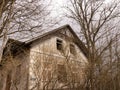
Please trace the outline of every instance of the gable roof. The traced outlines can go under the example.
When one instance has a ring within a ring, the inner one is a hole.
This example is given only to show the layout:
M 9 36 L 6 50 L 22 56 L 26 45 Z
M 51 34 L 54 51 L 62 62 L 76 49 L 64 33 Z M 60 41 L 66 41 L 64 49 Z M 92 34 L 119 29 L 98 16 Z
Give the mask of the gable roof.
M 26 46 L 24 47 L 29 47 L 29 45 L 30 45 L 38 40 L 43 39 L 41 38 L 48 36 L 46 35 L 50 35 L 60 31 L 61 29 L 68 28 L 68 30 L 72 33 L 75 38 L 75 41 L 74 41 L 79 47 L 85 56 L 88 57 L 87 50 L 87 49 L 84 44 L 79 38 L 70 26 L 68 24 L 63 26 L 62 26 L 53 30 L 43 34 L 39 36 L 25 42 L 18 41 L 13 39 L 8 39 L 8 40 L 5 47 L 3 51 L 3 55 L 6 55 L 4 54 L 8 52 L 6 52 L 8 47 L 7 46 L 11 45 L 11 47 L 10 51 L 16 51 L 17 49 L 21 49 L 19 48 Z
M 26 44 L 30 44 L 46 36 L 52 34 L 56 32 L 58 32 L 62 29 L 67 27 L 73 29 L 67 24 L 65 25 L 64 25 L 60 27 L 50 31 L 43 34 L 39 36 L 27 41 Z M 72 29 L 72 31 L 73 31 L 73 30 Z
M 71 25 L 66 24 L 66 25 L 60 27 L 46 33 L 41 35 L 26 42 L 24 43 L 27 45 L 29 45 L 37 41 L 38 40 L 42 39 L 43 37 L 47 37 L 46 36 L 60 31 L 61 29 L 68 28 L 68 30 L 72 33 L 75 38 L 75 41 L 74 41 L 79 47 L 85 56 L 88 57 L 87 51 L 87 47 L 86 49 L 85 45 L 79 38 L 74 31 L 70 26 Z

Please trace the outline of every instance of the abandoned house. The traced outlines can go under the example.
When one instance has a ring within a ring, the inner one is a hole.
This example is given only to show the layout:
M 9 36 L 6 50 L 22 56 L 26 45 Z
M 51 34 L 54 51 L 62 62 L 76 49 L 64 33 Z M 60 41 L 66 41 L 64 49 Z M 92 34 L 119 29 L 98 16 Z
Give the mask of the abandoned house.
M 78 87 L 84 82 L 85 74 L 85 69 L 88 63 L 87 58 L 87 51 L 84 44 L 81 41 L 76 34 L 69 25 L 65 25 L 61 27 L 53 30 L 30 40 L 26 42 L 21 42 L 16 40 L 10 39 L 9 38 L 4 49 L 2 57 L 2 61 L 0 63 L 0 90 L 40 90 L 57 89 L 62 90 L 67 88 L 71 88 Z

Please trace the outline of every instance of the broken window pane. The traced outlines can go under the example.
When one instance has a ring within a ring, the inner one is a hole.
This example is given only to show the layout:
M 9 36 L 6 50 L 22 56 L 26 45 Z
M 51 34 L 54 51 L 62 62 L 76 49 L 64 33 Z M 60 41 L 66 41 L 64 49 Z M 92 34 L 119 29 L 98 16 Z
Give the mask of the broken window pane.
M 62 40 L 57 39 L 56 46 L 57 46 L 57 50 L 63 50 L 62 41 Z

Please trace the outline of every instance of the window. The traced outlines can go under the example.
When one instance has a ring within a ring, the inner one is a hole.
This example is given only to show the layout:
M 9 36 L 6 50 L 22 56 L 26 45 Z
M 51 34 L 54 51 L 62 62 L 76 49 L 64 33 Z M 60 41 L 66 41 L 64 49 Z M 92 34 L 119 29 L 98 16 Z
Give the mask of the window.
M 62 42 L 63 44 L 62 40 L 57 39 L 56 43 L 57 49 L 58 50 L 63 50 Z
M 70 53 L 75 55 L 76 54 L 75 47 L 73 44 L 70 44 Z
M 58 79 L 58 82 L 66 82 L 67 80 L 67 75 L 65 66 L 63 65 L 58 64 L 58 77 L 57 75 Z

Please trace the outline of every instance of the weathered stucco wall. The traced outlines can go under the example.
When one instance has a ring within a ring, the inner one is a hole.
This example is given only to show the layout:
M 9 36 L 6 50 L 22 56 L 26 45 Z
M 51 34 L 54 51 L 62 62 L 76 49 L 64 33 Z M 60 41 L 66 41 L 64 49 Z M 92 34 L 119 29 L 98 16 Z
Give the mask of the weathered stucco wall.
M 29 82 L 30 87 L 28 88 L 33 88 L 36 84 L 40 83 L 39 88 L 43 88 L 46 84 L 47 81 L 49 81 L 50 83 L 47 85 L 51 87 L 52 86 L 51 82 L 53 83 L 53 82 L 57 80 L 57 72 L 58 64 L 63 65 L 65 65 L 66 70 L 69 81 L 70 80 L 72 75 L 76 80 L 78 81 L 75 81 L 80 83 L 84 81 L 83 79 L 85 75 L 84 72 L 85 68 L 87 64 L 87 60 L 85 56 L 80 49 L 74 42 L 74 38 L 70 32 L 68 31 L 70 30 L 66 30 L 66 36 L 65 35 L 61 35 L 65 32 L 62 32 L 62 34 L 58 34 L 46 37 L 46 40 L 44 37 L 44 40 L 39 40 L 35 42 L 31 45 L 30 56 L 30 79 L 29 77 L 30 83 Z M 62 40 L 63 44 L 63 51 L 57 50 L 57 48 L 56 43 L 57 39 Z M 75 51 L 76 51 L 75 55 L 71 54 L 70 51 L 70 44 L 73 44 L 75 47 Z M 48 77 L 52 74 L 53 77 L 52 77 L 51 81 L 49 80 L 49 79 L 45 81 L 43 79 L 45 76 Z M 60 87 L 64 84 L 58 82 L 54 83 L 56 84 L 54 87 Z M 51 73 L 46 73 L 47 75 L 44 74 L 45 69 L 46 69 L 51 72 Z M 75 77 L 77 76 L 73 76 L 73 75 L 77 73 L 78 78 Z M 45 67 L 44 63 L 47 63 Z M 39 77 L 39 81 L 37 80 Z
M 84 72 L 85 69 L 87 65 L 88 64 L 87 59 L 79 47 L 75 42 L 76 39 L 75 38 L 72 34 L 66 27 L 65 29 L 61 29 L 61 32 L 50 35 L 48 35 L 36 41 L 35 41 L 31 44 L 30 45 L 30 51 L 25 49 L 21 50 L 24 52 L 20 52 L 18 55 L 10 56 L 5 56 L 6 59 L 2 61 L 6 61 L 0 67 L 0 90 L 39 90 L 44 88 L 44 89 L 48 88 L 53 89 L 58 89 L 58 88 L 62 90 L 61 88 L 67 88 L 71 86 L 72 85 L 77 86 L 77 84 L 81 84 L 84 80 L 85 73 Z M 62 40 L 62 50 L 58 50 L 57 48 L 57 44 L 56 43 L 57 39 Z M 75 54 L 70 53 L 70 44 L 74 45 L 75 50 Z

